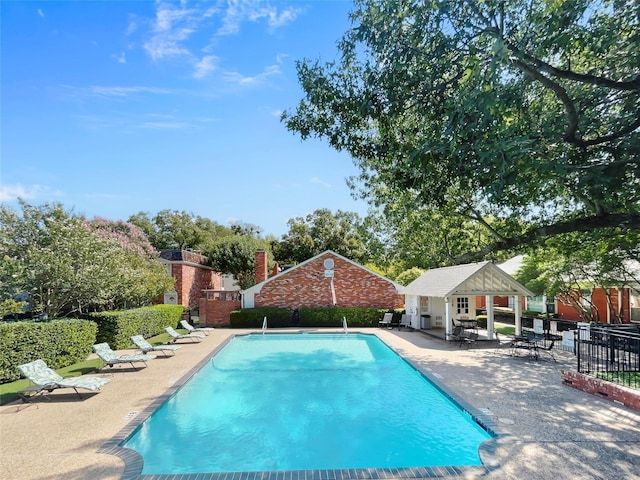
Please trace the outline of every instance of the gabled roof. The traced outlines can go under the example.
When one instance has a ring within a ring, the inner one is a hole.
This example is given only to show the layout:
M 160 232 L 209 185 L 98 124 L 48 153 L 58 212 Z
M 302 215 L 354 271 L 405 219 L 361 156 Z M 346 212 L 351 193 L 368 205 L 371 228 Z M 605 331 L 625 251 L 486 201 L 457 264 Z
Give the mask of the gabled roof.
M 429 270 L 401 290 L 406 295 L 415 295 L 444 298 L 453 295 L 483 295 L 512 296 L 516 295 L 525 296 L 534 296 L 533 293 L 493 263 L 483 262 L 460 265 Z
M 313 261 L 328 254 L 335 256 L 349 263 L 392 284 L 401 295 L 402 293 L 403 286 L 369 269 L 345 257 L 330 250 L 327 250 L 319 254 L 285 270 L 257 284 L 242 291 L 243 294 L 259 293 L 265 284 L 273 280 L 288 274 L 296 269 L 300 268 Z

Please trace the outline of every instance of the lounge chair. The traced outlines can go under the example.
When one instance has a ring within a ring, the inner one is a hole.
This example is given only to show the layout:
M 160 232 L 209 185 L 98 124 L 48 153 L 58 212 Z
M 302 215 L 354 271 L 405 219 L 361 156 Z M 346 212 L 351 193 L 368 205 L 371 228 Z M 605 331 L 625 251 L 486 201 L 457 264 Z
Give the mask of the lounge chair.
M 107 342 L 93 345 L 93 350 L 104 363 L 110 367 L 112 367 L 117 364 L 123 364 L 130 363 L 134 369 L 137 369 L 134 363 L 139 363 L 141 362 L 145 364 L 149 360 L 156 358 L 155 355 L 142 354 L 126 355 L 120 355 L 113 351 Z
M 180 320 L 180 325 L 189 333 L 199 332 L 203 332 L 207 336 L 209 331 L 210 332 L 216 330 L 212 327 L 195 327 L 190 324 L 185 320 Z
M 203 333 L 195 332 L 194 333 L 180 334 L 171 327 L 165 327 L 165 331 L 172 337 L 170 341 L 174 343 L 178 340 L 185 339 L 189 339 L 193 342 L 200 342 L 205 336 Z
M 103 386 L 109 383 L 112 379 L 95 376 L 63 377 L 52 369 L 42 360 L 38 359 L 29 363 L 24 364 L 17 367 L 24 377 L 25 377 L 33 384 L 19 392 L 23 402 L 28 402 L 33 398 L 39 395 L 42 395 L 49 399 L 45 392 L 51 393 L 53 390 L 65 388 L 73 388 L 77 395 L 82 399 L 81 395 L 78 388 L 94 391 L 98 390 Z
M 388 328 L 392 326 L 393 313 L 385 313 L 382 320 L 378 322 L 378 326 L 381 328 Z
M 136 335 L 130 337 L 130 338 L 134 344 L 141 353 L 145 354 L 149 352 L 161 352 L 164 356 L 168 356 L 166 352 L 171 352 L 173 356 L 176 350 L 181 347 L 177 345 L 168 345 L 164 344 L 155 346 L 151 344 L 141 335 Z

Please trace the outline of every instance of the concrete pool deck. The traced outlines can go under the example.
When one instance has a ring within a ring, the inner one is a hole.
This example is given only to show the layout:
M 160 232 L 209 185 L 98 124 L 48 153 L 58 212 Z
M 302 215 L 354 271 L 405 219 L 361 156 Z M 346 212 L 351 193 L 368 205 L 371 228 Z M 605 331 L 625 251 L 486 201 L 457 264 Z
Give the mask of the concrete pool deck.
M 640 479 L 640 413 L 563 385 L 560 378 L 560 369 L 576 369 L 573 354 L 559 352 L 557 364 L 545 357 L 538 361 L 512 357 L 483 342 L 467 350 L 418 332 L 375 329 L 361 329 L 367 333 L 374 333 L 415 365 L 436 378 L 459 397 L 491 418 L 506 436 L 498 440 L 493 456 L 499 465 L 483 478 L 517 480 L 560 479 Z M 182 348 L 172 357 L 164 358 L 160 356 L 138 371 L 120 366 L 100 372 L 113 380 L 98 393 L 83 393 L 83 401 L 70 389 L 53 391 L 50 402 L 40 397 L 31 404 L 14 403 L 0 407 L 0 478 L 8 480 L 99 479 L 120 479 L 125 469 L 125 462 L 118 457 L 97 452 L 137 416 L 231 335 L 251 332 L 256 330 L 217 329 L 200 343 L 181 342 Z

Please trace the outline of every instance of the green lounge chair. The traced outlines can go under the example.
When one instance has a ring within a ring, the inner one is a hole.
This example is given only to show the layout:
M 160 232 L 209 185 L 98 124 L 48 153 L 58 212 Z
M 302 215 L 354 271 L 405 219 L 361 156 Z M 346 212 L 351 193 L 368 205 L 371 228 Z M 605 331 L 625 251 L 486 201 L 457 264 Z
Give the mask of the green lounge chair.
M 134 344 L 141 353 L 145 354 L 149 352 L 161 352 L 164 356 L 168 356 L 166 352 L 171 352 L 173 356 L 174 353 L 181 347 L 177 345 L 159 345 L 155 346 L 151 344 L 141 335 L 136 335 L 130 337 L 130 338 Z
M 189 339 L 193 342 L 200 342 L 205 336 L 204 334 L 197 332 L 185 334 L 180 334 L 171 327 L 166 327 L 165 330 L 171 337 L 171 342 L 175 342 L 182 339 Z
M 110 367 L 112 367 L 117 364 L 130 363 L 134 369 L 137 369 L 134 363 L 139 363 L 141 362 L 145 364 L 149 360 L 156 358 L 154 355 L 141 354 L 131 355 L 120 355 L 113 351 L 107 342 L 93 345 L 93 350 L 103 362 Z
M 209 331 L 210 332 L 216 330 L 212 327 L 195 327 L 190 324 L 185 320 L 180 320 L 180 325 L 189 333 L 199 332 L 203 332 L 207 336 Z
M 92 391 L 98 390 L 103 386 L 109 383 L 112 379 L 95 376 L 63 377 L 52 369 L 42 360 L 38 359 L 29 363 L 24 364 L 17 367 L 21 374 L 33 384 L 19 392 L 23 402 L 28 402 L 33 398 L 39 395 L 45 396 L 45 398 L 50 399 L 45 392 L 51 393 L 53 390 L 72 387 L 81 400 L 82 396 L 78 390 L 80 388 Z

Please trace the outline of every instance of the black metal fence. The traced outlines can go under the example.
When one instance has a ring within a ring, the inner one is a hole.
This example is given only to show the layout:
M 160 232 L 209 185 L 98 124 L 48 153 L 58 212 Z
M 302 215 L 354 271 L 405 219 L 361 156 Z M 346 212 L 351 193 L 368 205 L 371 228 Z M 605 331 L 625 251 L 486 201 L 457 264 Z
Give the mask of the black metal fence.
M 579 325 L 576 331 L 574 341 L 577 360 L 577 371 L 633 388 L 640 389 L 640 325 L 619 325 L 603 326 Z

